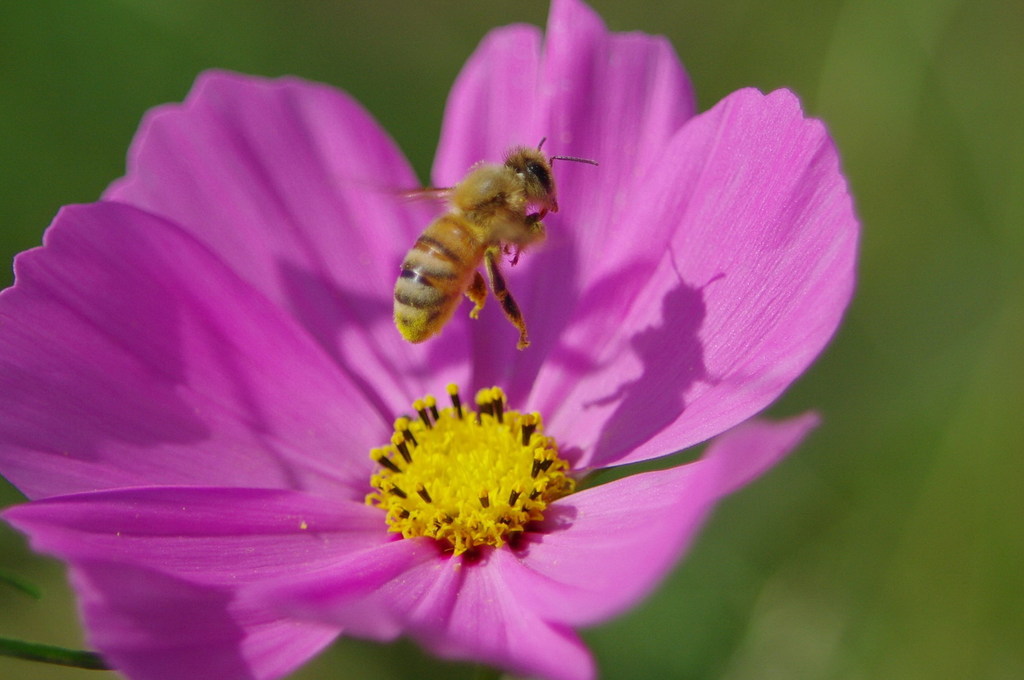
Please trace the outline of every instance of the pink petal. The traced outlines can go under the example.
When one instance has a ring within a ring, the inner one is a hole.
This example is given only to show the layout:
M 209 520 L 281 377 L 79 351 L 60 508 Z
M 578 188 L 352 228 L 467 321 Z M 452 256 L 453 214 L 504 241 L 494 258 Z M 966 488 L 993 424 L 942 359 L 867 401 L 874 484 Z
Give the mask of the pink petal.
M 331 88 L 288 77 L 273 81 L 217 71 L 201 74 L 184 104 L 163 105 L 147 114 L 129 154 L 128 174 L 109 188 L 105 197 L 127 202 L 172 219 L 220 256 L 238 275 L 298 320 L 354 380 L 376 396 L 383 410 L 405 408 L 409 399 L 422 394 L 426 386 L 417 370 L 432 347 L 408 345 L 392 326 L 392 293 L 402 257 L 431 218 L 433 205 L 402 199 L 400 193 L 420 186 L 406 161 L 376 122 L 351 98 Z M 446 341 L 457 345 L 465 340 L 450 333 Z
M 537 30 L 518 26 L 492 31 L 469 61 L 452 89 L 434 171 L 435 181 L 442 186 L 459 182 L 470 166 L 482 160 L 499 162 L 509 145 L 533 145 L 546 136 L 545 151 L 557 155 L 574 155 L 599 160 L 599 167 L 559 160 L 554 165 L 562 211 L 546 219 L 549 241 L 539 249 L 525 253 L 522 263 L 507 272 L 509 286 L 523 310 L 533 343 L 526 353 L 514 350 L 516 334 L 493 303 L 477 323 L 455 319 L 460 327 L 468 323 L 474 335 L 475 385 L 503 384 L 514 402 L 521 404 L 541 366 L 557 343 L 569 317 L 567 311 L 592 302 L 590 286 L 606 272 L 609 255 L 636 241 L 638 234 L 623 229 L 623 219 L 636 207 L 623 200 L 673 135 L 692 114 L 694 106 L 690 82 L 666 40 L 640 34 L 609 34 L 595 13 L 575 0 L 553 2 L 543 55 Z M 670 234 L 668 228 L 644 236 L 653 259 L 662 252 Z
M 510 26 L 491 31 L 467 62 L 451 90 L 433 174 L 439 186 L 456 184 L 472 165 L 482 160 L 500 161 L 505 151 L 512 145 L 532 146 L 546 137 L 545 150 L 553 154 L 582 156 L 599 160 L 604 171 L 585 169 L 580 175 L 590 187 L 581 199 L 603 199 L 603 194 L 592 187 L 597 176 L 604 177 L 602 184 L 620 186 L 634 182 L 636 166 L 645 167 L 661 152 L 661 147 L 695 111 L 692 87 L 670 44 L 662 37 L 639 34 L 610 34 L 595 11 L 575 0 L 556 0 L 552 4 L 543 53 L 540 32 L 532 26 Z M 591 209 L 605 225 L 611 221 L 603 205 L 582 205 L 576 209 Z M 559 165 L 559 173 L 573 171 L 573 164 Z
M 128 206 L 111 203 L 63 208 L 46 235 L 45 245 L 16 259 L 16 285 L 0 295 L 0 461 L 5 476 L 31 498 L 95 489 L 146 484 L 198 484 L 316 489 L 361 500 L 371 468 L 366 452 L 388 431 L 390 415 L 382 416 L 315 343 L 287 316 L 223 266 L 218 258 L 172 224 Z
M 282 617 L 277 608 L 248 594 L 247 588 L 277 576 L 296 576 L 337 563 L 342 557 L 372 548 L 387 540 L 379 511 L 359 503 L 331 501 L 295 492 L 225 488 L 137 488 L 53 498 L 8 509 L 3 518 L 30 536 L 33 549 L 68 560 L 92 645 L 131 678 L 274 678 L 286 674 L 336 638 L 340 627 Z
M 600 163 L 599 169 L 556 160 L 560 177 L 570 174 L 578 180 L 559 187 L 560 195 L 571 209 L 571 222 L 580 227 L 573 235 L 581 258 L 596 258 L 597 253 L 588 246 L 603 244 L 606 237 L 619 234 L 618 217 L 636 207 L 625 204 L 621 197 L 640 181 L 642 173 L 660 156 L 666 143 L 695 112 L 695 100 L 691 83 L 670 43 L 664 37 L 635 33 L 608 33 L 599 16 L 579 0 L 557 0 L 552 3 L 545 47 L 545 69 L 540 91 L 545 100 L 550 152 L 594 159 Z
M 549 508 L 544 530 L 535 535 L 518 560 L 506 555 L 501 564 L 505 586 L 542 619 L 572 626 L 595 624 L 623 611 L 648 594 L 691 544 L 711 509 L 721 499 L 767 471 L 800 443 L 819 420 L 812 413 L 781 422 L 750 421 L 716 438 L 700 461 L 670 469 L 633 475 L 571 495 Z
M 501 162 L 506 149 L 514 145 L 535 145 L 543 135 L 539 130 L 543 123 L 537 106 L 541 40 L 540 30 L 531 26 L 514 25 L 490 31 L 463 67 L 448 97 L 440 140 L 432 174 L 436 186 L 452 186 L 460 181 L 471 166 L 480 161 Z
M 285 602 L 284 609 L 300 617 L 338 624 L 351 634 L 385 641 L 407 634 L 438 656 L 485 663 L 517 674 L 561 680 L 585 680 L 594 676 L 594 664 L 589 654 L 572 630 L 545 622 L 504 581 L 502 565 L 510 558 L 500 551 L 492 552 L 480 562 L 469 562 L 441 554 L 430 540 L 412 539 L 398 541 L 339 564 L 329 570 L 298 579 L 281 579 L 279 588 L 270 588 L 264 595 L 265 599 Z
M 360 502 L 330 499 L 294 491 L 224 487 L 137 487 L 53 497 L 5 509 L 3 518 L 30 536 L 33 548 L 71 561 L 112 560 L 155 569 L 205 585 L 230 586 L 282 576 L 292 576 L 334 564 L 344 556 L 388 542 L 382 512 Z
M 451 609 L 460 575 L 443 555 L 433 539 L 414 539 L 394 540 L 374 550 L 340 559 L 319 572 L 286 576 L 265 585 L 261 593 L 261 600 L 276 602 L 283 612 L 305 619 L 311 619 L 342 626 L 350 635 L 385 641 L 400 636 L 419 610 L 434 611 Z
M 804 118 L 795 96 L 783 90 L 767 96 L 748 90 L 734 93 L 709 112 L 690 121 L 672 141 L 658 165 L 651 169 L 645 191 L 634 196 L 636 225 L 670 224 L 673 240 L 658 262 L 643 270 L 651 255 L 640 236 L 635 246 L 614 256 L 623 264 L 613 286 L 604 287 L 606 297 L 575 308 L 560 350 L 535 382 L 533 403 L 548 416 L 548 430 L 561 441 L 588 452 L 584 463 L 596 466 L 641 460 L 676 451 L 714 436 L 765 408 L 812 362 L 834 333 L 853 291 L 858 226 L 834 148 L 821 122 Z M 583 367 L 557 361 L 574 353 L 590 360 Z
M 82 615 L 88 631 L 89 644 L 100 651 L 105 659 L 126 676 L 136 680 L 178 680 L 185 678 L 200 680 L 267 680 L 284 676 L 318 653 L 338 636 L 340 629 L 328 625 L 283 619 L 248 603 L 233 602 L 223 590 L 197 586 L 150 569 L 108 561 L 89 561 L 72 566 L 70 576 L 80 600 Z
M 464 566 L 465 576 L 451 610 L 447 612 L 423 612 L 412 628 L 412 635 L 437 655 L 448 658 L 477 660 L 519 676 L 542 677 L 551 680 L 588 680 L 595 677 L 595 666 L 591 655 L 572 629 L 546 622 L 532 606 L 532 602 L 507 579 L 507 563 L 512 559 L 504 551 L 493 551 L 490 556 L 494 563 L 481 564 L 478 568 Z

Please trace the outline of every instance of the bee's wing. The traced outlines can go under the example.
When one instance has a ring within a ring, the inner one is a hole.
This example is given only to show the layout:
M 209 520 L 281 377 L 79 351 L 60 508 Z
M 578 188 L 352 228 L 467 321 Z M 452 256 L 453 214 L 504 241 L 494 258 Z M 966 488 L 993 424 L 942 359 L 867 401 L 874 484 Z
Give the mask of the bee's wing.
M 364 180 L 352 180 L 357 184 L 362 185 L 366 190 L 376 194 L 381 194 L 406 200 L 445 202 L 453 191 L 453 187 L 427 187 L 411 189 L 381 184 L 377 182 Z
M 425 200 L 442 202 L 447 200 L 453 191 L 453 187 L 436 188 L 438 187 L 426 187 L 422 188 L 398 192 L 399 195 L 406 200 Z

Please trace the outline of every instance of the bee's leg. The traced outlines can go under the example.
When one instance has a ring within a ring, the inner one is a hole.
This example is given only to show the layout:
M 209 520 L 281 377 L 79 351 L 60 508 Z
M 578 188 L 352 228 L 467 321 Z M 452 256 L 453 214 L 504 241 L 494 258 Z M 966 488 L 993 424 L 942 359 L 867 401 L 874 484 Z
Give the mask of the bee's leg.
M 540 221 L 547 213 L 546 209 L 541 212 L 527 215 L 525 220 L 529 228 L 529 238 L 522 244 L 515 245 L 509 265 L 514 266 L 518 263 L 520 256 L 525 249 L 527 244 L 537 243 L 543 241 L 546 237 L 546 231 L 544 225 Z M 505 254 L 509 254 L 507 250 Z
M 523 349 L 529 345 L 526 326 L 517 304 L 508 289 L 498 267 L 501 253 L 500 248 L 492 247 L 485 252 L 485 264 L 492 291 L 500 303 L 507 318 L 519 331 L 520 335 L 517 345 L 517 349 Z
M 474 304 L 474 308 L 470 312 L 470 317 L 474 319 L 478 318 L 479 312 L 483 308 L 487 295 L 487 288 L 483 277 L 478 270 L 476 271 L 472 282 L 465 294 Z
M 518 262 L 523 249 L 521 246 L 507 246 L 503 248 L 504 254 L 509 257 L 509 264 L 514 267 Z

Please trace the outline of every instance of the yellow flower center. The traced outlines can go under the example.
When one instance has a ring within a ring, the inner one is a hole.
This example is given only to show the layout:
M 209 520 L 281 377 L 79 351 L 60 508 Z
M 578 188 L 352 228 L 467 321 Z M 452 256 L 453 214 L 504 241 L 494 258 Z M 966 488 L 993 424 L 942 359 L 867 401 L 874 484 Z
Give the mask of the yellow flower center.
M 458 555 L 482 545 L 499 547 L 523 534 L 529 523 L 540 520 L 548 504 L 573 492 L 575 482 L 567 475 L 569 464 L 560 458 L 553 438 L 544 435 L 540 414 L 506 410 L 505 394 L 498 387 L 481 390 L 476 397 L 477 411 L 463 407 L 455 384 L 447 387 L 453 406 L 439 410 L 435 399 L 430 395 L 412 404 L 419 418 L 397 418 L 390 445 L 372 450 L 369 456 L 381 466 L 369 481 L 376 491 L 366 496 L 366 504 L 385 509 L 389 530 L 405 537 L 429 536 L 447 544 Z

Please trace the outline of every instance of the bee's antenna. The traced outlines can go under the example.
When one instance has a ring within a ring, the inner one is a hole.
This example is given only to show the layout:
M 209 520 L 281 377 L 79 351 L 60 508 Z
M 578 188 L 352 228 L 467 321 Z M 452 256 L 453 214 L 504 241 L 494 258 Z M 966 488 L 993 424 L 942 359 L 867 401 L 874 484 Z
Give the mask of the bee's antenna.
M 577 157 L 561 156 L 552 156 L 549 160 L 561 160 L 577 162 L 585 163 L 597 166 L 600 164 L 595 160 Z
M 549 160 L 563 160 L 586 163 L 597 166 L 599 164 L 594 160 L 577 157 L 561 156 L 552 156 Z M 537 148 L 538 152 L 541 149 L 547 138 L 545 136 L 539 141 Z

